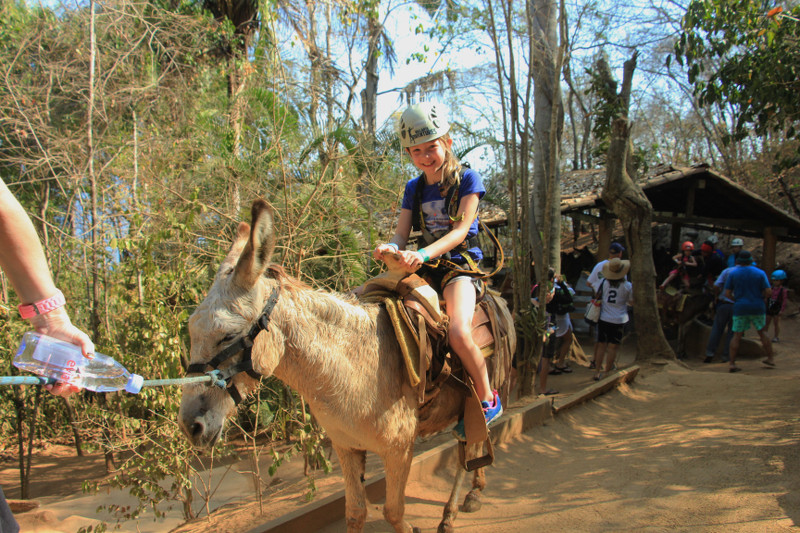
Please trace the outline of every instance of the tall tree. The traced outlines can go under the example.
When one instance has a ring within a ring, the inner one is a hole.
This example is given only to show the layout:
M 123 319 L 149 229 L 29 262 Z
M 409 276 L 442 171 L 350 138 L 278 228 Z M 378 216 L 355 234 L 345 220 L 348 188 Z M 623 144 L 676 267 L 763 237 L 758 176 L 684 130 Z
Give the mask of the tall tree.
M 611 137 L 606 165 L 607 175 L 602 197 L 604 202 L 620 220 L 628 244 L 631 261 L 631 276 L 636 310 L 637 360 L 660 358 L 674 359 L 675 355 L 664 336 L 660 321 L 656 296 L 656 278 L 652 252 L 652 206 L 641 188 L 633 179 L 636 173 L 631 153 L 632 148 L 628 118 L 633 75 L 636 67 L 637 55 L 634 51 L 633 57 L 625 62 L 621 89 L 617 93 L 617 82 L 612 78 L 609 67 L 602 62 L 596 71 L 599 78 L 596 84 L 604 87 L 607 133 Z
M 786 10 L 780 6 L 767 10 L 768 3 L 749 0 L 693 0 L 689 5 L 683 20 L 683 30 L 674 47 L 675 58 L 688 68 L 688 80 L 692 85 L 701 105 L 733 110 L 735 118 L 731 138 L 744 139 L 753 130 L 757 136 L 765 137 L 772 132 L 790 139 L 800 136 L 800 75 L 800 4 Z

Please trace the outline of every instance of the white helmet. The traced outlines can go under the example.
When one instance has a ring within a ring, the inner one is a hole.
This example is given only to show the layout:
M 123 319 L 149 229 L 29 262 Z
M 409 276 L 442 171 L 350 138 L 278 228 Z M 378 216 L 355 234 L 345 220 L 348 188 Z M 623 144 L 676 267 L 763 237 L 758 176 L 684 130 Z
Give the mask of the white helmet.
M 738 246 L 742 247 L 744 244 L 742 239 L 740 238 L 735 238 L 731 240 L 731 246 Z
M 717 244 L 719 240 L 717 236 L 718 235 L 712 234 L 706 239 L 707 241 L 708 242 L 715 245 Z
M 441 105 L 429 102 L 423 102 L 408 107 L 401 115 L 398 127 L 400 140 L 402 148 L 408 148 L 437 139 L 449 132 L 450 128 L 445 111 Z

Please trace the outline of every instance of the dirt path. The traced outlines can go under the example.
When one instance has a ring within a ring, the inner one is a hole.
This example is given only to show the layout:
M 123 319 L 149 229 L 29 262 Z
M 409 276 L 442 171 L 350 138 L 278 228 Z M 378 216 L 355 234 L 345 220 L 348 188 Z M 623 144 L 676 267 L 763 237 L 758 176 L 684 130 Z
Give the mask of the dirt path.
M 800 531 L 800 356 L 800 321 L 796 317 L 785 322 L 781 342 L 776 347 L 777 369 L 766 368 L 756 359 L 741 359 L 742 373 L 730 374 L 722 363 L 703 364 L 699 358 L 682 363 L 643 367 L 633 384 L 560 414 L 548 425 L 536 428 L 497 450 L 497 461 L 489 471 L 483 509 L 474 514 L 461 513 L 456 526 L 460 532 L 510 532 L 543 530 L 570 531 L 756 531 L 761 532 Z M 258 506 L 252 500 L 226 506 L 207 518 L 174 529 L 183 533 L 248 531 L 268 518 L 302 505 L 303 486 L 295 486 L 296 497 L 290 497 L 288 484 L 267 490 L 265 516 L 258 517 Z M 435 531 L 453 479 L 449 470 L 407 486 L 407 519 L 424 531 Z M 568 393 L 591 383 L 592 371 L 578 367 L 573 375 L 551 376 L 548 385 Z M 382 518 L 381 502 L 370 504 L 367 532 L 386 532 L 390 527 Z M 75 478 L 67 463 L 50 464 L 50 472 L 64 479 Z M 633 361 L 633 346 L 629 343 L 621 355 L 621 367 Z M 346 531 L 341 520 L 322 530 L 326 533 Z M 318 483 L 330 487 L 330 478 Z M 243 489 L 243 498 L 252 492 Z
M 498 450 L 498 459 L 488 474 L 489 484 L 482 509 L 476 514 L 461 514 L 456 525 L 459 532 L 586 531 L 718 531 L 759 532 L 800 531 L 800 360 L 797 356 L 795 331 L 786 332 L 783 344 L 776 345 L 779 369 L 767 369 L 757 360 L 742 360 L 743 373 L 729 374 L 725 364 L 688 361 L 689 369 L 681 364 L 644 368 L 634 383 L 558 416 L 547 426 L 537 428 Z M 407 487 L 407 518 L 424 531 L 434 531 L 441 516 L 442 503 L 450 495 L 451 472 L 438 472 L 433 478 Z M 367 532 L 388 531 L 379 505 L 371 505 Z M 341 521 L 322 531 L 329 533 L 346 530 Z

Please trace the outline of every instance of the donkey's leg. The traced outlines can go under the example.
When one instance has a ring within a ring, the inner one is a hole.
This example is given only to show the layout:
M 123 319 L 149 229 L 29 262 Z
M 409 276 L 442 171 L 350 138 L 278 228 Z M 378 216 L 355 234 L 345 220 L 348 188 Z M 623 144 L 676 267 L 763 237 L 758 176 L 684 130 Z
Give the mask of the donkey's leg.
M 404 519 L 405 490 L 413 455 L 413 445 L 396 453 L 388 453 L 383 457 L 384 461 L 386 481 L 386 496 L 383 514 L 386 521 L 392 525 L 396 533 L 410 533 L 415 531 Z
M 348 533 L 360 533 L 363 529 L 367 518 L 366 495 L 363 480 L 365 469 L 366 451 L 340 447 L 333 444 L 334 448 L 338 457 L 342 469 L 345 487 L 346 511 L 346 521 Z
M 485 468 L 477 468 L 474 473 L 472 483 L 472 488 L 465 498 L 463 503 L 462 510 L 465 512 L 475 512 L 481 509 L 482 504 L 481 500 L 482 492 L 486 485 L 485 472 Z
M 458 503 L 460 491 L 465 475 L 467 471 L 459 464 L 457 467 L 456 473 L 450 497 L 444 508 L 442 521 L 440 523 L 437 530 L 438 533 L 451 533 L 454 529 L 454 523 L 458 513 Z

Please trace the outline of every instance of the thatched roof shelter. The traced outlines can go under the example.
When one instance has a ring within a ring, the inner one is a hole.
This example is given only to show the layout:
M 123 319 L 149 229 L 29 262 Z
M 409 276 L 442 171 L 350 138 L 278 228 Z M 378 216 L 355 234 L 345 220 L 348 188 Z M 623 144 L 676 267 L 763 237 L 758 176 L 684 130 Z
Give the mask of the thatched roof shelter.
M 685 226 L 731 235 L 762 238 L 764 242 L 762 265 L 769 271 L 775 264 L 775 245 L 777 241 L 800 242 L 800 219 L 773 205 L 766 200 L 732 181 L 707 165 L 703 164 L 685 168 L 658 166 L 638 181 L 654 209 L 654 222 L 671 224 L 673 228 L 673 238 L 676 249 L 681 227 Z M 605 169 L 566 172 L 562 181 L 562 214 L 570 217 L 599 223 L 602 235 L 606 220 L 613 218 L 601 197 L 605 179 Z M 605 240 L 601 234 L 600 241 L 610 240 L 610 235 Z

